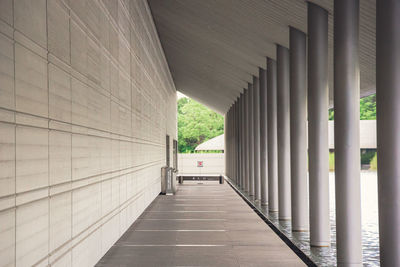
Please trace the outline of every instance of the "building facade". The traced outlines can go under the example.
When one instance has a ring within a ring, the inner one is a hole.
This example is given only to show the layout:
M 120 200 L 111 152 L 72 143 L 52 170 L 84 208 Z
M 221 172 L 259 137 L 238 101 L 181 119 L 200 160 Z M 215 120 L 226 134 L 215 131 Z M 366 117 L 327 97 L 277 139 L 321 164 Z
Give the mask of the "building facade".
M 176 138 L 176 91 L 156 32 L 147 1 L 66 1 L 62 0 L 46 1 L 0 1 L 0 260 L 0 266 L 54 265 L 59 266 L 92 266 L 98 261 L 160 192 L 160 168 L 166 164 L 166 134 L 171 142 Z

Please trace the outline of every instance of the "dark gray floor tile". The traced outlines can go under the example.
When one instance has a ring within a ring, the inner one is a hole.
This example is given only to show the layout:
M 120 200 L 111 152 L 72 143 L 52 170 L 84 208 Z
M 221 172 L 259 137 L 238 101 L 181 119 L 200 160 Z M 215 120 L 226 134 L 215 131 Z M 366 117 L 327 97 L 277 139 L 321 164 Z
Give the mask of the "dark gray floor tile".
M 187 183 L 180 187 L 176 196 L 159 196 L 106 254 L 96 266 L 222 266 L 303 266 L 304 264 L 228 185 Z

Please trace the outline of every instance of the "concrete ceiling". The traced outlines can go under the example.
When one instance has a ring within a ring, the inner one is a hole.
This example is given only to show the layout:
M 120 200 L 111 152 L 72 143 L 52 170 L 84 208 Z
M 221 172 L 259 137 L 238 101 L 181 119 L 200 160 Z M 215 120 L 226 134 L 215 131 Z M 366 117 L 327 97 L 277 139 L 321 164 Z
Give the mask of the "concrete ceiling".
M 289 25 L 307 33 L 307 2 L 303 0 L 148 0 L 160 38 L 177 90 L 191 97 L 221 113 L 225 113 L 230 106 L 252 80 L 252 75 L 258 76 L 258 67 L 266 68 L 266 57 L 276 58 L 276 43 L 289 48 Z M 375 0 L 360 0 L 360 51 L 361 95 L 364 96 L 375 92 Z M 333 83 L 333 0 L 311 0 L 329 11 L 329 67 L 331 104 Z

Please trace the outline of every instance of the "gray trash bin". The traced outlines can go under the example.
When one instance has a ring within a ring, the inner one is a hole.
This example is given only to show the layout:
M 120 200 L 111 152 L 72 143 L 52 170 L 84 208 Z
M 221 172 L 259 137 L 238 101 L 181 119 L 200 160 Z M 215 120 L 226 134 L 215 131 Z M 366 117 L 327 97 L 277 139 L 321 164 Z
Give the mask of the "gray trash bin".
M 173 168 L 167 167 L 162 167 L 161 170 L 161 193 L 163 194 L 172 195 L 176 193 L 176 173 L 175 173 Z

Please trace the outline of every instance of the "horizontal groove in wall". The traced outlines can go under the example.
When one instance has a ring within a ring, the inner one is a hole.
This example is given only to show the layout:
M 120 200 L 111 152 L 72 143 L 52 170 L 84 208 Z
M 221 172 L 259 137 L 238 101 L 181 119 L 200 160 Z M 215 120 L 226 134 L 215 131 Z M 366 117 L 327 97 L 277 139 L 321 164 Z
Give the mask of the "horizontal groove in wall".
M 169 71 L 161 47 L 155 47 L 158 36 L 151 28 L 146 0 L 126 2 L 122 1 L 76 1 L 54 0 L 37 2 L 35 8 L 31 8 L 29 1 L 5 1 L 0 12 L 0 82 L 0 148 L 2 152 L 0 160 L 0 216 L 1 261 L 11 265 L 49 265 L 92 266 L 112 245 L 160 192 L 160 169 L 165 163 L 165 134 L 176 139 L 176 92 Z M 29 19 L 35 19 L 35 24 L 30 23 Z
M 141 170 L 152 167 L 161 163 L 163 161 L 156 161 L 158 162 L 143 164 L 139 166 L 131 167 L 126 169 L 135 169 L 120 175 L 113 176 L 105 179 L 95 180 L 87 184 L 82 185 L 74 186 L 74 184 L 94 178 L 103 176 L 107 173 L 104 173 L 71 181 L 66 182 L 43 187 L 28 191 L 2 196 L 0 198 L 0 204 L 5 200 L 5 202 L 12 200 L 15 198 L 17 202 L 12 201 L 12 206 L 7 206 L 7 204 L 0 205 L 0 212 L 5 211 L 12 209 L 18 208 L 20 206 L 25 205 L 41 200 L 54 196 L 70 192 L 94 185 L 103 182 L 120 178 L 120 177 L 128 174 L 132 174 Z M 51 190 L 61 186 L 65 186 L 67 189 L 61 190 L 51 194 Z M 122 169 L 117 171 L 109 172 L 109 173 L 113 173 L 123 171 Z M 28 200 L 19 200 L 22 198 L 28 198 Z M 160 176 L 156 178 L 160 180 Z
M 143 196 L 146 192 L 141 192 L 136 194 L 116 208 L 100 218 L 91 225 L 63 244 L 52 251 L 45 257 L 35 264 L 32 265 L 37 265 L 68 245 L 74 242 L 72 246 L 66 250 L 56 259 L 50 264 L 56 263 L 60 258 L 70 251 L 75 247 L 81 243 L 96 231 L 109 221 L 116 216 L 120 214 L 121 210 L 125 209 L 131 204 Z M 148 187 L 154 186 L 154 184 L 150 184 Z M 136 217 L 139 217 L 142 212 Z M 156 194 L 154 198 L 157 196 Z M 137 219 L 133 220 L 134 221 Z
M 0 122 L 17 126 L 24 126 L 31 127 L 48 130 L 54 130 L 67 133 L 104 138 L 112 140 L 123 141 L 127 141 L 133 143 L 164 147 L 165 145 L 164 143 L 152 142 L 148 140 L 119 134 L 113 132 L 89 127 L 82 125 L 72 123 L 36 115 L 0 107 Z M 1 117 L 1 112 L 3 111 L 14 114 L 12 115 L 16 116 L 19 114 L 24 115 L 41 120 L 46 120 L 46 123 L 51 124 L 49 123 L 54 122 L 67 125 L 72 126 L 72 130 L 70 131 L 64 129 L 56 128 L 45 127 L 34 125 L 30 123 L 18 123 L 14 121 L 7 120 Z M 92 130 L 92 133 L 85 133 L 76 130 L 80 128 L 73 128 L 75 127 L 79 127 L 86 130 Z M 111 136 L 104 136 L 105 133 Z M 94 134 L 97 132 L 99 134 Z
M 15 29 L 15 35 L 16 37 L 15 42 L 19 43 L 32 52 L 38 55 L 49 62 L 59 65 L 62 60 L 56 61 L 49 61 L 49 59 L 53 58 L 58 56 L 53 55 L 49 57 L 50 52 L 48 52 L 43 48 L 37 45 L 34 41 L 30 39 L 22 33 Z M 91 84 L 89 79 L 86 74 L 82 73 L 76 69 L 69 68 L 69 74 L 73 77 L 87 85 L 93 88 L 105 90 L 100 86 Z M 137 85 L 137 81 L 131 78 L 131 74 L 127 74 L 121 67 L 121 64 L 118 63 L 117 59 L 114 58 L 107 49 L 102 46 L 101 47 L 108 57 L 117 67 L 119 72 L 125 72 L 124 75 L 129 78 L 131 84 L 136 84 L 136 89 L 142 87 Z M 142 67 L 138 69 L 143 69 L 147 78 L 148 82 L 152 83 L 152 80 L 145 67 L 140 61 L 139 57 L 135 56 L 139 64 L 142 64 Z M 84 33 L 86 34 L 90 33 L 86 26 L 81 25 L 84 29 Z M 121 31 L 118 28 L 118 33 L 123 37 Z M 154 106 L 149 100 L 149 102 L 156 110 L 157 106 Z M 65 65 L 61 64 L 63 69 L 66 70 Z M 96 39 L 93 40 L 98 42 L 97 43 L 101 45 L 101 43 Z M 133 107 L 129 108 L 126 106 L 130 111 L 133 111 L 132 108 Z M 153 83 L 152 85 L 153 88 L 157 88 Z M 153 71 L 157 75 L 158 71 Z M 123 105 L 123 103 L 118 103 L 119 105 Z M 103 95 L 108 96 L 108 93 Z M 74 12 L 71 10 L 72 14 Z

